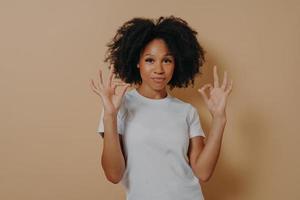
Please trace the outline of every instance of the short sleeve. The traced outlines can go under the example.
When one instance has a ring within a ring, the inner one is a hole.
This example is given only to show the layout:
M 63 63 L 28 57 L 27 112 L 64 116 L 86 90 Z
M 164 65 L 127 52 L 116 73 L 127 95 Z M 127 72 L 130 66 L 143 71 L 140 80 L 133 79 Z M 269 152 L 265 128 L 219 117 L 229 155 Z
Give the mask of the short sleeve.
M 197 109 L 193 106 L 191 105 L 187 116 L 188 120 L 189 134 L 189 138 L 191 138 L 197 136 L 201 136 L 206 137 L 201 125 L 200 118 L 199 120 L 199 115 Z
M 124 129 L 125 118 L 125 114 L 126 114 L 124 106 L 121 106 L 117 114 L 117 130 L 118 134 L 123 135 Z M 103 122 L 104 114 L 104 108 L 103 108 L 100 114 L 99 121 L 98 125 L 97 132 L 98 133 L 104 138 L 104 120 Z

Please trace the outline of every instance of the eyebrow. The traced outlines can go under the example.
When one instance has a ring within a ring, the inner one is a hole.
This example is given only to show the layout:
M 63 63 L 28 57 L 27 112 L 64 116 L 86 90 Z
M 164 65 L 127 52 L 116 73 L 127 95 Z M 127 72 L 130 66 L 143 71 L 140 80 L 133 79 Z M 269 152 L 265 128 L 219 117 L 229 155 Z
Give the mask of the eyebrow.
M 172 56 L 174 55 L 170 53 L 166 53 L 168 54 L 165 54 L 165 56 Z M 143 56 L 145 56 L 149 55 L 153 56 L 154 55 L 148 53 Z

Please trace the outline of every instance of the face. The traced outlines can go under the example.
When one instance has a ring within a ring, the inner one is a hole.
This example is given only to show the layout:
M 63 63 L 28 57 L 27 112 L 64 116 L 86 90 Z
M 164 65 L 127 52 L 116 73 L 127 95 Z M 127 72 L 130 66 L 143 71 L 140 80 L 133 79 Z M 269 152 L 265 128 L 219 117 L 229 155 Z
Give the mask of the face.
M 141 53 L 139 61 L 138 66 L 142 80 L 142 86 L 143 84 L 154 90 L 162 90 L 166 89 L 167 84 L 171 79 L 173 74 L 175 63 L 174 57 L 170 53 L 166 44 L 163 39 L 155 39 L 148 43 L 143 52 Z

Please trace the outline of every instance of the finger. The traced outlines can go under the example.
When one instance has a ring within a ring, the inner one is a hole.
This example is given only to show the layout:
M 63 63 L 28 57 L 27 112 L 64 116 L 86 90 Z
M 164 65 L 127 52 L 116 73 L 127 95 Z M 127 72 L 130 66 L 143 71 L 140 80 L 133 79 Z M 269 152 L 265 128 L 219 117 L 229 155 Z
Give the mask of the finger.
M 219 80 L 217 72 L 217 67 L 215 64 L 213 70 L 214 83 L 214 87 L 219 87 Z
M 101 67 L 99 70 L 99 74 L 100 80 L 101 85 L 103 85 L 102 71 Z
M 98 83 L 99 88 L 101 88 L 102 88 L 103 84 L 102 71 L 101 67 L 99 70 L 99 73 L 100 83 Z M 101 86 L 102 87 L 100 87 L 100 86 Z
M 210 94 L 213 89 L 213 87 L 211 83 L 207 83 L 206 85 L 205 83 L 205 87 L 204 91 L 207 87 L 209 90 L 209 92 Z
M 227 71 L 225 71 L 224 74 L 223 82 L 221 87 L 224 91 L 226 89 L 227 83 Z
M 111 86 L 115 94 L 115 88 L 118 86 L 116 84 L 112 84 L 112 86 Z
M 116 83 L 120 84 L 125 83 L 123 81 L 113 80 L 113 83 L 115 83 L 118 84 Z
M 127 89 L 130 85 L 131 84 L 124 84 L 126 85 L 122 88 L 121 93 L 122 97 L 124 95 Z
M 205 102 L 207 103 L 208 101 L 208 97 L 205 92 L 205 88 L 206 90 L 209 86 L 210 88 L 210 84 L 206 84 L 199 89 L 198 90 L 202 96 Z
M 123 86 L 127 84 L 125 83 L 117 83 L 112 85 L 119 86 Z
M 94 89 L 98 90 L 98 89 L 93 80 L 94 79 L 90 79 L 91 85 L 92 87 L 93 85 Z
M 233 80 L 231 80 L 229 85 L 226 91 L 225 92 L 228 96 L 231 92 L 233 87 Z
M 208 84 L 209 90 L 210 95 L 213 89 L 212 83 L 211 85 L 210 83 Z
M 113 90 L 114 89 L 117 87 L 126 85 L 126 83 L 112 83 Z
M 113 83 L 116 75 L 117 74 L 113 74 L 112 77 L 112 81 Z
M 97 95 L 101 96 L 97 89 L 96 89 L 95 85 L 92 80 L 90 80 L 90 84 L 92 91 L 96 93 Z
M 107 83 L 107 87 L 110 87 L 112 83 L 112 80 L 114 75 L 113 71 L 114 73 L 114 68 L 112 64 L 110 66 L 109 77 Z

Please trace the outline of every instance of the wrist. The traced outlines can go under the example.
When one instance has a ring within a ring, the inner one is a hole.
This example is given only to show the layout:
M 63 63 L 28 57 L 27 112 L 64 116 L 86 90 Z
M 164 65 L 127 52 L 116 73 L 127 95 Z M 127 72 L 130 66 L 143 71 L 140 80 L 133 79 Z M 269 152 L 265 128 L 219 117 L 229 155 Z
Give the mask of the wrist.
M 104 111 L 104 118 L 109 118 L 116 117 L 117 116 L 117 112 L 108 112 Z
M 227 117 L 224 115 L 220 116 L 213 116 L 213 121 L 217 122 L 226 123 L 227 121 Z

